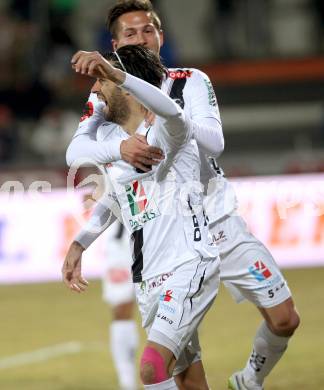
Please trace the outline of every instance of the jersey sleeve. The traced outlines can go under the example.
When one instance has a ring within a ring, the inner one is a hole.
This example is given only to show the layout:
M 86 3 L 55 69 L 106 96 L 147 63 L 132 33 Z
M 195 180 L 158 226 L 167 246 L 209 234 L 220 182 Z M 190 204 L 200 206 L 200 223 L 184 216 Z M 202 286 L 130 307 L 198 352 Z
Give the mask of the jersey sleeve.
M 192 126 L 193 135 L 197 142 L 199 147 L 203 149 L 204 153 L 216 157 L 220 155 L 224 149 L 224 140 L 219 109 L 216 96 L 211 82 L 206 74 L 194 68 L 191 75 L 187 80 L 187 85 L 184 91 L 184 97 L 185 105 L 189 107 Z
M 85 107 L 78 127 L 67 149 L 66 156 L 66 161 L 69 166 L 81 159 L 96 162 L 94 163 L 102 164 L 107 163 L 121 159 L 120 150 L 120 144 L 122 140 L 118 136 L 109 137 L 109 141 L 98 142 L 96 141 L 98 132 L 109 135 L 112 131 L 115 125 L 105 121 L 103 114 L 104 103 L 99 101 L 96 94 L 91 93 Z
M 116 201 L 112 195 L 105 195 L 105 200 L 101 199 L 98 203 L 94 209 L 92 214 L 90 218 L 85 225 L 79 232 L 73 241 L 77 241 L 84 249 L 87 249 L 102 233 L 120 217 L 120 209 Z

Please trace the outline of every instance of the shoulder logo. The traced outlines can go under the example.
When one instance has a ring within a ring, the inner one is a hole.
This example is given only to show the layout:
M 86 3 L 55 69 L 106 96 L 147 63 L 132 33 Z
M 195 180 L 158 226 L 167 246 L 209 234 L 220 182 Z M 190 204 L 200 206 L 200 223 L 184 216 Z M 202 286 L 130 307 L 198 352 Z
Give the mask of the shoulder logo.
M 93 115 L 94 111 L 94 107 L 92 102 L 88 101 L 85 105 L 84 109 L 83 110 L 82 115 L 80 119 L 81 122 L 88 118 L 89 118 Z
M 204 79 L 205 84 L 207 89 L 209 104 L 211 106 L 216 107 L 217 105 L 217 101 L 215 93 L 212 85 L 210 81 L 211 80 Z
M 168 77 L 174 80 L 177 79 L 183 79 L 191 77 L 192 73 L 192 71 L 188 70 L 177 70 L 173 71 L 168 71 Z

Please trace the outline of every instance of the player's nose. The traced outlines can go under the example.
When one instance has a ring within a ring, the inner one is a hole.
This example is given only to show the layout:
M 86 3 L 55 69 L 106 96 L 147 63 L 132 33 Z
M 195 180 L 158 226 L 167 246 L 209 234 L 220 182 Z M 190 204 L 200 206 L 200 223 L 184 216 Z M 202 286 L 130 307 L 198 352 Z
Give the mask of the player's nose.
M 137 43 L 135 44 L 139 45 L 146 46 L 147 43 L 144 35 L 142 32 L 138 32 L 137 35 Z

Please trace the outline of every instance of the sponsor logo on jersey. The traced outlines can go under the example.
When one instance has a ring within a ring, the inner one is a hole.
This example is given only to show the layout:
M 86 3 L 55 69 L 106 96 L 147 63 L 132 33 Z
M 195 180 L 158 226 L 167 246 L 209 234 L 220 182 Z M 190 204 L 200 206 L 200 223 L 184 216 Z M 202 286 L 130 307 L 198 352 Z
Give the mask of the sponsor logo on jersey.
M 217 101 L 215 93 L 212 85 L 210 81 L 211 80 L 208 80 L 204 79 L 205 84 L 207 88 L 208 94 L 209 105 L 215 107 L 217 106 Z
M 248 270 L 255 278 L 255 279 L 259 281 L 263 281 L 267 279 L 272 276 L 272 273 L 270 271 L 262 261 L 259 260 L 255 262 L 254 265 L 249 267 Z
M 131 212 L 132 216 L 139 214 L 144 211 L 147 204 L 147 199 L 145 191 L 143 186 L 140 182 L 136 181 L 135 181 L 130 184 L 132 185 L 127 185 L 125 186 L 127 198 Z
M 93 115 L 94 111 L 94 107 L 92 102 L 88 101 L 85 105 L 84 109 L 83 110 L 82 115 L 80 119 L 81 122 L 88 118 L 89 118 Z
M 135 230 L 143 226 L 147 222 L 155 218 L 160 215 L 159 211 L 153 200 L 149 202 L 146 195 L 144 188 L 141 182 L 135 181 L 128 185 L 125 186 L 126 194 L 132 218 L 129 221 L 131 228 Z
M 188 70 L 177 70 L 175 71 L 169 71 L 168 73 L 168 77 L 174 80 L 177 79 L 183 79 L 191 77 L 192 73 L 192 71 Z

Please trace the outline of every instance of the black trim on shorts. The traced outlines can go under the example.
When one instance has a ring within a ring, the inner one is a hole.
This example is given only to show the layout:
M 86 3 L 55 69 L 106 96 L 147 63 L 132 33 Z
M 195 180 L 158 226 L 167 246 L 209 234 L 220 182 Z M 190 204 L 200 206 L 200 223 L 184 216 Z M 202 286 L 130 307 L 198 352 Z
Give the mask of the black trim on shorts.
M 192 296 L 190 299 L 191 309 L 192 307 L 192 303 L 193 305 L 192 301 L 194 297 L 198 294 L 202 286 L 203 282 L 205 278 L 206 268 L 205 268 L 204 272 L 201 278 L 200 279 L 199 285 L 197 290 Z
M 135 283 L 142 282 L 143 259 L 143 254 L 142 250 L 143 244 L 143 228 L 142 228 L 138 230 L 137 230 L 132 233 L 131 237 L 133 241 L 133 261 L 132 268 L 133 282 Z
M 200 257 L 200 260 L 197 266 L 194 274 L 190 282 L 189 288 L 185 297 L 182 303 L 182 314 L 179 323 L 179 327 L 181 323 L 184 315 L 185 307 L 184 303 L 186 300 L 189 294 L 190 294 L 192 282 L 195 278 L 199 268 L 200 264 L 202 263 L 202 259 Z M 192 309 L 192 306 L 191 307 Z

